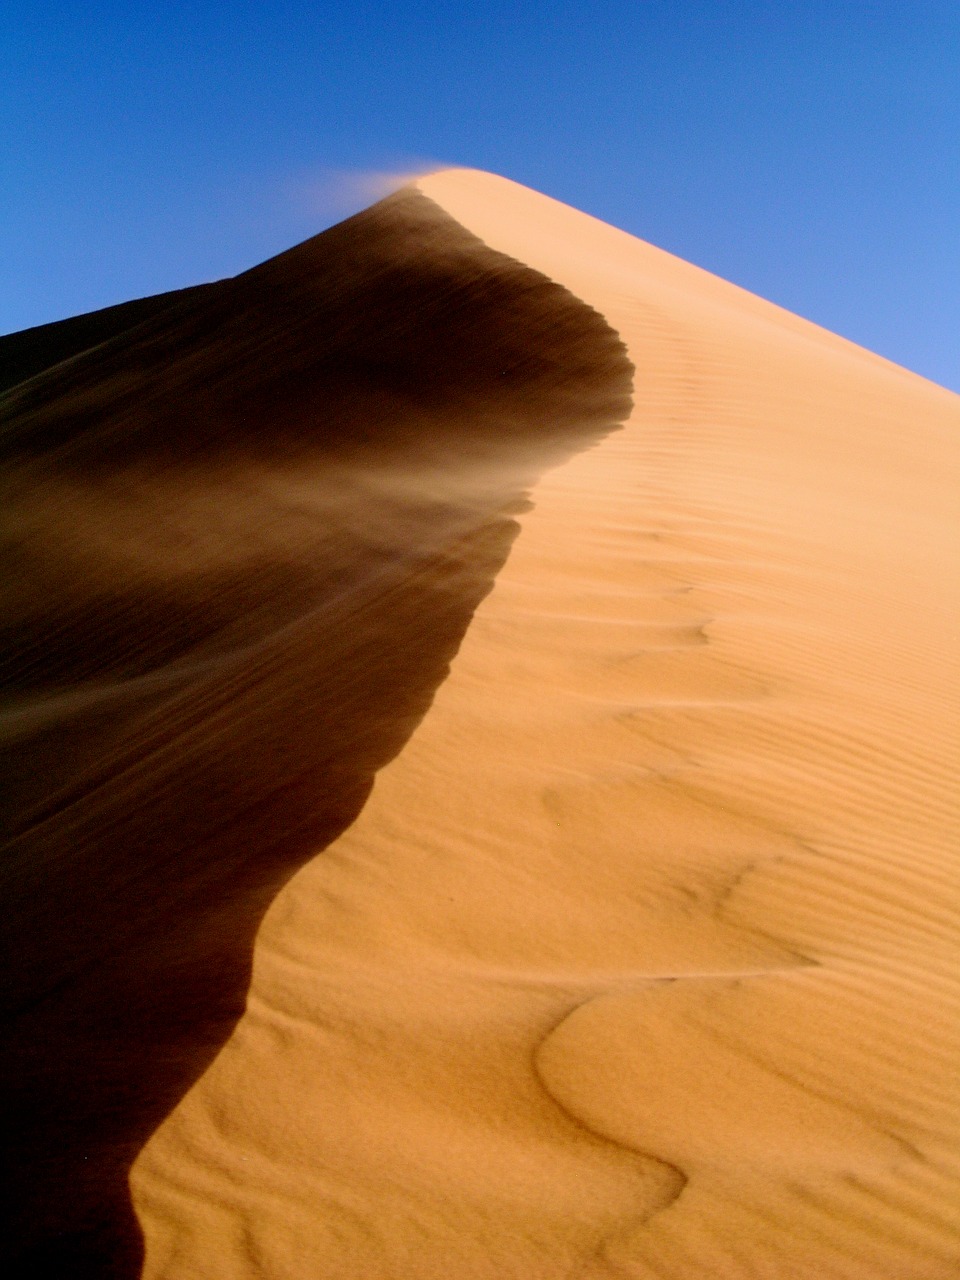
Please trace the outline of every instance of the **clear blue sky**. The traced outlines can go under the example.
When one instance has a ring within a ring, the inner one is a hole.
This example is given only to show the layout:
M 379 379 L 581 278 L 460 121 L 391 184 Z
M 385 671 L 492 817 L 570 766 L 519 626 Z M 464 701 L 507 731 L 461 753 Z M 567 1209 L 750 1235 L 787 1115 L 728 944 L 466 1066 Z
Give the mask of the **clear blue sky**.
M 236 272 L 329 225 L 365 202 L 335 175 L 437 162 L 486 168 L 547 192 L 724 276 L 952 388 L 960 390 L 960 2 L 956 0 L 712 0 L 473 0 L 369 0 L 89 3 L 17 0 L 0 20 L 0 332 Z

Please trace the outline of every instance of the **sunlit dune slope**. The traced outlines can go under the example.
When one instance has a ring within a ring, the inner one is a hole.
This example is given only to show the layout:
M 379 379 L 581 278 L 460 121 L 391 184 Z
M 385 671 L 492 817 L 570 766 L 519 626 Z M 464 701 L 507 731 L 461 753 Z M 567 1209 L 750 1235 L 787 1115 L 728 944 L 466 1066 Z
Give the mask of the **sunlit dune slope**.
M 5 728 L 15 789 L 5 917 L 17 920 L 9 973 L 17 1159 L 24 1170 L 13 1231 L 25 1266 L 52 1258 L 102 1274 L 137 1275 L 141 1246 L 125 1195 L 127 1167 L 149 1280 L 623 1280 L 950 1280 L 960 1272 L 957 717 L 960 400 L 920 378 L 595 220 L 494 176 L 454 169 L 431 175 L 312 242 L 8 393 L 13 625 L 19 646 Z

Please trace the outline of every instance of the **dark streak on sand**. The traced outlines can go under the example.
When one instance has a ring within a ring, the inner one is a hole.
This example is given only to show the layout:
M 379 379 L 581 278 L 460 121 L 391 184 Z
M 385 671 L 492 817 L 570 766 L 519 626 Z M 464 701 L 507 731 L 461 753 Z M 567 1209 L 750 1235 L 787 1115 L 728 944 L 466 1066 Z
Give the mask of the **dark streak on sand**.
M 531 486 L 542 471 L 601 438 L 627 415 L 633 369 L 604 319 L 556 284 L 484 246 L 418 192 L 409 189 L 236 279 L 188 292 L 13 389 L 3 395 L 3 640 L 0 751 L 8 780 L 2 814 L 9 831 L 1 872 L 4 1133 L 9 1186 L 3 1198 L 5 1275 L 135 1278 L 143 1247 L 126 1188 L 129 1166 L 144 1142 L 219 1051 L 243 1009 L 254 937 L 262 914 L 287 878 L 356 820 L 378 770 L 397 754 L 427 710 L 476 609 L 506 558 Z

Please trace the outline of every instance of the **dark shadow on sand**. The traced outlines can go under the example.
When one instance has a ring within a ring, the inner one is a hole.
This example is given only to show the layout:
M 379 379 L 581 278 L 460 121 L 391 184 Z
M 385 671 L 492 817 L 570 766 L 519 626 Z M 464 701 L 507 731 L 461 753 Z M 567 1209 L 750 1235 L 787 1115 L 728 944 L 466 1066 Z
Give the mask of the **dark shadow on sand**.
M 1 760 L 9 781 L 2 811 L 10 833 L 0 871 L 4 1144 L 9 1181 L 0 1231 L 6 1275 L 136 1278 L 143 1246 L 128 1194 L 128 1169 L 145 1141 L 217 1054 L 244 1009 L 254 937 L 264 911 L 286 880 L 356 820 L 379 769 L 398 753 L 428 709 L 475 612 L 507 556 L 532 484 L 543 471 L 599 440 L 628 414 L 633 371 L 620 341 L 601 317 L 558 285 L 484 246 L 417 191 L 407 190 L 234 280 L 189 295 L 1 397 L 4 499 Z

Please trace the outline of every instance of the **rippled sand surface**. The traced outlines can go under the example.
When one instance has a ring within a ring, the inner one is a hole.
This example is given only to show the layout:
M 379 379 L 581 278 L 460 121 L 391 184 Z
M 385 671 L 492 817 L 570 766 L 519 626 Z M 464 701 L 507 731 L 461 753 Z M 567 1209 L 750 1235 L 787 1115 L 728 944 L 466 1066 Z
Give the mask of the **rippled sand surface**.
M 960 405 L 957 397 L 652 247 L 499 177 L 452 169 L 427 177 L 308 245 L 168 310 L 128 335 L 14 389 L 19 441 L 10 469 L 33 591 L 16 617 L 27 644 L 7 734 L 63 774 L 45 790 L 22 770 L 11 895 L 21 913 L 11 1003 L 24 1182 L 18 1256 L 71 1258 L 97 1273 L 165 1280 L 748 1280 L 950 1280 L 960 1272 L 960 949 L 957 833 Z

